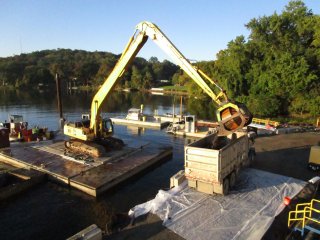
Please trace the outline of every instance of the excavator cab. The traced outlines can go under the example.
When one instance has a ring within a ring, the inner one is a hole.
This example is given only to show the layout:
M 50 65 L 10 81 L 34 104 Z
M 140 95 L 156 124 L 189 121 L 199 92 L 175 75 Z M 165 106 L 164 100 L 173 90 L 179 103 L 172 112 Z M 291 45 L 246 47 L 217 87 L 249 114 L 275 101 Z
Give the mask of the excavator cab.
M 104 137 L 107 137 L 112 136 L 112 135 L 114 131 L 113 123 L 112 123 L 111 119 L 107 118 L 104 118 L 102 121 L 102 130 L 103 128 L 102 132 L 106 134 L 105 135 Z
M 245 104 L 237 102 L 229 102 L 217 109 L 217 117 L 220 127 L 220 134 L 224 133 L 233 132 L 244 127 L 249 125 L 251 122 L 253 117 L 251 113 L 248 109 Z

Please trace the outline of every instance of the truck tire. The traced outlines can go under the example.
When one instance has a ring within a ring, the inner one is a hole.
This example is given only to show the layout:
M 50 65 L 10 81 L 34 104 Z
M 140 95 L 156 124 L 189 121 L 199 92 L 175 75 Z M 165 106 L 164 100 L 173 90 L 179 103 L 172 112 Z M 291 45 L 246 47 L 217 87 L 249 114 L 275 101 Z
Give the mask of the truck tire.
M 229 192 L 229 186 L 230 182 L 229 184 L 229 179 L 227 176 L 223 181 L 223 195 L 227 195 Z
M 247 165 L 251 166 L 253 163 L 255 159 L 255 154 L 256 156 L 255 150 L 250 149 L 248 155 L 248 160 L 249 164 Z
M 234 187 L 236 183 L 236 175 L 234 171 L 230 174 L 230 178 L 229 182 L 230 188 Z

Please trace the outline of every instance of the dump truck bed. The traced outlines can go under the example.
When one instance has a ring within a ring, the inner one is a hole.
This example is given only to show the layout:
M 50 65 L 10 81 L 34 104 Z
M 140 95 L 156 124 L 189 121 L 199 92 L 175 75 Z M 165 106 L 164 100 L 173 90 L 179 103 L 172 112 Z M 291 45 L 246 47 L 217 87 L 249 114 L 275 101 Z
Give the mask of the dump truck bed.
M 227 194 L 223 189 L 223 182 L 228 180 L 228 185 L 234 185 L 236 177 L 241 167 L 248 164 L 249 140 L 246 132 L 238 132 L 222 137 L 215 134 L 210 135 L 186 146 L 185 147 L 185 173 L 189 186 L 195 188 L 201 192 L 212 193 L 214 192 L 223 194 Z

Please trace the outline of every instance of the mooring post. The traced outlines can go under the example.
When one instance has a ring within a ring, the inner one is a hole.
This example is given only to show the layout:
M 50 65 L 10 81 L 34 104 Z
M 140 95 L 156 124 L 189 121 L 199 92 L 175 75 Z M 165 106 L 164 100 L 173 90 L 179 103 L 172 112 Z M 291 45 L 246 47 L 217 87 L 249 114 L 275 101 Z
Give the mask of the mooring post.
M 57 72 L 55 76 L 56 80 L 57 96 L 58 105 L 59 117 L 60 117 L 59 121 L 60 129 L 63 129 L 64 124 L 64 120 L 62 111 L 62 107 L 61 94 L 60 78 L 58 73 Z
M 179 118 L 181 122 L 182 120 L 182 107 L 183 99 L 181 95 L 180 98 L 181 96 L 180 101 L 180 118 Z

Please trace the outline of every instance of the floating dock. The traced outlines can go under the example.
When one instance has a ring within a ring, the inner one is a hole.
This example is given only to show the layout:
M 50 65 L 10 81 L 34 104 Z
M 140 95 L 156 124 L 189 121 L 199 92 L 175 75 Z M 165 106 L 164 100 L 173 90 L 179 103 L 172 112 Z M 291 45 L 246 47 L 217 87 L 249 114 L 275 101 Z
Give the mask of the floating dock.
M 32 169 L 46 174 L 52 180 L 64 183 L 95 197 L 101 194 L 107 190 L 114 187 L 118 184 L 137 174 L 156 163 L 171 158 L 172 154 L 172 147 L 148 142 L 139 141 L 131 139 L 124 140 L 126 145 L 120 150 L 108 152 L 106 156 L 98 158 L 94 158 L 94 162 L 84 162 L 64 155 L 64 142 L 60 141 L 54 142 L 50 141 L 30 144 L 24 143 L 11 144 L 11 148 L 0 149 L 0 161 L 20 168 Z
M 127 125 L 131 125 L 143 127 L 148 128 L 156 128 L 160 129 L 164 128 L 168 126 L 170 122 L 168 121 L 163 122 L 159 121 L 155 121 L 149 117 L 146 118 L 145 121 L 133 120 L 129 120 L 124 118 L 118 117 L 114 117 L 116 118 L 110 118 L 113 123 L 116 124 Z
M 183 117 L 179 116 L 181 115 L 176 116 L 175 114 L 175 117 L 163 115 L 154 115 L 153 117 L 156 121 L 163 122 L 170 122 L 168 123 L 178 122 L 184 119 L 183 118 Z
M 185 130 L 178 130 L 172 133 L 174 135 L 186 137 L 201 138 L 202 138 L 208 135 L 209 133 L 210 135 L 209 131 L 205 131 L 193 132 L 185 132 Z

